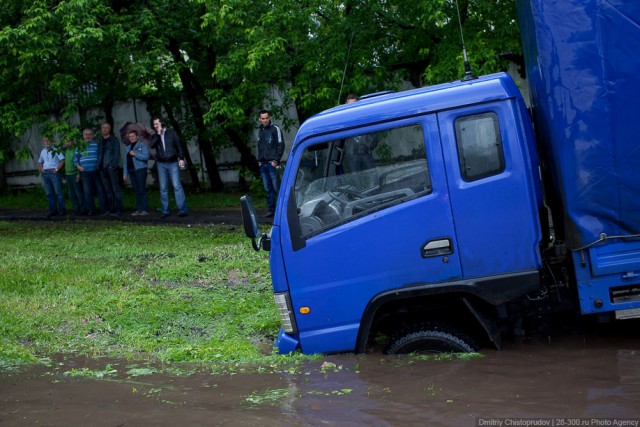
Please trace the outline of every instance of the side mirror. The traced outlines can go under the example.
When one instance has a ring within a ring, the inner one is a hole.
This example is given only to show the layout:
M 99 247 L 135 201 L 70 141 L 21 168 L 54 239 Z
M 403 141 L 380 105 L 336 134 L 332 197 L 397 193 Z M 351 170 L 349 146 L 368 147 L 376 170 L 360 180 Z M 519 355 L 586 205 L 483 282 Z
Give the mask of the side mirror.
M 254 250 L 258 251 L 262 248 L 267 251 L 270 250 L 270 242 L 268 236 L 264 233 L 260 234 L 257 218 L 257 214 L 251 198 L 249 195 L 245 195 L 240 198 L 243 223 L 246 236 L 252 239 L 252 245 Z

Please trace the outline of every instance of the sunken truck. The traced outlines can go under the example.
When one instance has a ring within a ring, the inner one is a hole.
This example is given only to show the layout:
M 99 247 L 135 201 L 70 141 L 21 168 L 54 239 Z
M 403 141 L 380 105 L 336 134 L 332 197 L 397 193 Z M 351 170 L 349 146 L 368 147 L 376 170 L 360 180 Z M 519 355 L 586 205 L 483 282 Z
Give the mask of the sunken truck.
M 270 250 L 270 266 L 275 299 L 283 324 L 275 344 L 282 354 L 299 350 L 305 353 L 364 352 L 376 342 L 383 342 L 388 353 L 476 351 L 480 346 L 500 346 L 504 334 L 521 334 L 531 321 L 566 309 L 602 321 L 640 317 L 640 121 L 635 117 L 640 101 L 640 2 L 617 0 L 563 1 L 517 0 L 531 103 L 530 112 L 512 78 L 504 72 L 397 93 L 381 93 L 322 112 L 303 123 L 294 141 L 282 181 L 271 232 L 261 234 L 249 195 L 241 199 L 246 234 L 253 239 L 254 248 Z

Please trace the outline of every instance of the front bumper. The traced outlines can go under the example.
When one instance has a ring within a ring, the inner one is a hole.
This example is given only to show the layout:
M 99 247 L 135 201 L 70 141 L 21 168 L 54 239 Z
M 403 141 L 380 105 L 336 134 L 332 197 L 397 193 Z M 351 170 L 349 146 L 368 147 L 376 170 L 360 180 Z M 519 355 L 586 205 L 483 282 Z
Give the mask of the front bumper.
M 300 344 L 298 340 L 292 336 L 284 332 L 284 328 L 281 328 L 275 341 L 274 345 L 278 350 L 278 354 L 289 354 L 294 352 L 300 348 Z

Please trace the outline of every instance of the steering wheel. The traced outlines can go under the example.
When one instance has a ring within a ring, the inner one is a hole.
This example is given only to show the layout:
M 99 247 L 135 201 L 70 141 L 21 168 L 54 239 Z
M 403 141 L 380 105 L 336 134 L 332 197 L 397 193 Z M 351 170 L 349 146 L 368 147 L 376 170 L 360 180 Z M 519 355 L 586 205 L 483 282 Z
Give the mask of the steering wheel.
M 347 186 L 336 187 L 333 191 L 328 191 L 328 195 L 333 199 L 344 204 L 347 204 L 351 202 L 346 196 L 351 196 L 355 200 L 364 198 L 365 197 L 352 186 L 349 185 Z

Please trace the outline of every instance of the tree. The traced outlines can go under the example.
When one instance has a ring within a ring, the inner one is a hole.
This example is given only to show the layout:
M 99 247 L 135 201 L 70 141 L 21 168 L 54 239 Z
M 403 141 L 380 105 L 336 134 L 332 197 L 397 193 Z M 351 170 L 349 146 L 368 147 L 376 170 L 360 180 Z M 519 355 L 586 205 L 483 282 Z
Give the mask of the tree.
M 409 2 L 401 0 L 281 0 L 274 2 L 263 0 L 36 0 L 27 5 L 17 0 L 7 0 L 0 16 L 0 134 L 19 136 L 32 125 L 55 119 L 53 130 L 63 134 L 72 130 L 69 119 L 78 111 L 82 122 L 93 125 L 100 118 L 87 115 L 97 105 L 111 123 L 114 102 L 143 98 L 153 115 L 164 112 L 185 141 L 195 137 L 209 175 L 212 191 L 223 190 L 216 158 L 222 148 L 232 146 L 240 153 L 242 169 L 258 173 L 251 139 L 257 109 L 270 104 L 275 117 L 287 127 L 294 119 L 283 114 L 289 106 L 295 106 L 299 121 L 342 102 L 348 92 L 364 93 L 401 88 L 404 80 L 416 86 L 438 83 L 463 77 L 461 26 L 474 74 L 498 71 L 507 65 L 502 53 L 520 54 L 515 7 L 511 0 L 434 0 L 427 2 Z M 285 97 L 279 104 L 274 88 Z M 197 183 L 197 174 L 192 170 L 192 180 Z
M 476 74 L 505 69 L 507 61 L 500 58 L 499 53 L 505 52 L 520 53 L 515 5 L 505 0 L 481 0 L 460 2 L 460 22 L 455 1 L 443 0 L 424 2 L 354 0 L 350 1 L 312 0 L 303 1 L 283 0 L 271 4 L 263 1 L 234 1 L 233 8 L 220 6 L 224 1 L 200 0 L 207 5 L 208 11 L 204 18 L 205 25 L 234 40 L 230 53 L 219 59 L 215 72 L 220 84 L 209 93 L 213 109 L 207 117 L 211 119 L 220 112 L 228 122 L 233 116 L 239 122 L 248 105 L 239 105 L 249 99 L 251 91 L 266 92 L 272 84 L 281 88 L 288 97 L 286 101 L 295 104 L 301 121 L 319 111 L 339 104 L 348 92 L 362 93 L 401 88 L 402 80 L 409 80 L 416 86 L 439 83 L 462 77 L 464 73 L 459 21 L 467 39 L 473 69 Z
M 118 94 L 122 89 L 120 77 L 123 64 L 121 59 L 129 41 L 114 20 L 110 9 L 100 1 L 80 0 L 66 2 L 38 0 L 22 7 L 22 2 L 11 2 L 9 8 L 13 13 L 1 16 L 3 27 L 0 33 L 0 62 L 3 66 L 0 75 L 0 131 L 18 136 L 31 126 L 47 122 L 53 117 L 60 124 L 51 128 L 63 131 L 61 139 L 78 136 L 66 132 L 73 132 L 71 124 L 67 121 L 78 111 L 80 115 L 83 127 L 90 120 L 83 112 L 101 102 L 107 120 L 113 123 L 111 111 Z

